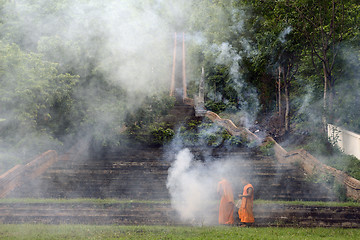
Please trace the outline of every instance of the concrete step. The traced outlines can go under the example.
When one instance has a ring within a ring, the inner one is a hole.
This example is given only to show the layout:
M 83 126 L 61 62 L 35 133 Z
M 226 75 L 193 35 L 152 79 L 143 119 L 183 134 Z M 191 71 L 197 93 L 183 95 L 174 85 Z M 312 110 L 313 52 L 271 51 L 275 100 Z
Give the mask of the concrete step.
M 16 197 L 57 197 L 61 196 L 69 198 L 76 197 L 88 197 L 93 198 L 101 197 L 161 199 L 170 198 L 166 185 L 168 170 L 175 158 L 175 154 L 167 152 L 161 148 L 142 148 L 138 149 L 111 150 L 105 151 L 101 156 L 86 158 L 82 160 L 58 161 L 40 177 L 20 187 L 9 196 Z M 249 177 L 255 189 L 255 199 L 281 200 L 316 199 L 320 200 L 325 199 L 329 200 L 333 197 L 326 189 L 320 190 L 321 186 L 307 183 L 305 177 L 297 167 L 286 164 L 279 164 L 270 157 L 261 158 L 247 149 L 236 148 L 228 149 L 191 148 L 192 153 L 198 161 L 203 161 L 202 156 L 211 156 L 212 161 L 223 161 L 230 158 L 234 165 L 234 171 L 239 177 L 231 180 L 235 183 L 239 183 L 241 176 Z M 242 191 L 241 186 L 233 186 L 236 194 Z M 312 193 L 311 189 L 318 189 Z
M 177 213 L 172 209 L 170 204 L 166 203 L 151 203 L 127 202 L 125 203 L 104 204 L 78 203 L 0 203 L 0 223 L 5 224 L 37 223 L 50 224 L 88 224 L 107 225 L 111 224 L 124 225 L 182 225 L 201 224 L 204 219 L 198 219 L 183 222 L 179 221 Z M 272 204 L 254 204 L 254 210 L 255 222 L 254 226 L 261 227 L 266 227 L 270 226 L 277 227 L 331 227 L 354 228 L 360 228 L 360 207 L 337 207 L 315 206 Z M 217 215 L 218 213 L 217 204 L 214 204 L 208 211 L 206 218 L 208 224 L 217 224 Z M 239 222 L 235 212 L 235 223 Z

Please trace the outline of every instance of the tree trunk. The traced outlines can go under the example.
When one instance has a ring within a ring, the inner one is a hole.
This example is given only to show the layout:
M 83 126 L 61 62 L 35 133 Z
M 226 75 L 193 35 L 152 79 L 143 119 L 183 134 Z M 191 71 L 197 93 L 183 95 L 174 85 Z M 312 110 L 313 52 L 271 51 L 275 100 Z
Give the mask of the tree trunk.
M 285 81 L 284 89 L 285 93 L 285 131 L 286 135 L 290 130 L 289 125 L 290 120 L 289 118 L 290 106 L 289 97 L 289 93 L 288 86 L 289 88 L 287 81 Z
M 289 118 L 290 106 L 289 97 L 289 93 L 290 75 L 291 68 L 289 64 L 286 69 L 287 70 L 283 69 L 282 74 L 283 72 L 283 76 L 285 99 L 285 108 L 284 121 L 284 125 L 285 133 L 286 135 L 289 131 L 289 123 L 290 119 Z
M 324 87 L 323 104 L 323 108 L 322 121 L 324 129 L 324 130 L 327 129 L 327 109 L 327 99 L 328 81 L 328 76 L 325 63 L 323 61 L 324 82 Z
M 278 111 L 280 117 L 282 114 L 281 107 L 282 109 L 281 100 L 281 68 L 279 65 L 278 72 L 279 72 L 278 77 L 278 87 L 277 85 L 278 89 Z
M 334 84 L 333 86 L 332 76 L 328 76 L 329 81 L 328 96 L 327 105 L 328 117 L 327 119 L 328 123 L 333 123 L 334 119 L 333 105 L 335 97 L 335 93 L 336 95 Z

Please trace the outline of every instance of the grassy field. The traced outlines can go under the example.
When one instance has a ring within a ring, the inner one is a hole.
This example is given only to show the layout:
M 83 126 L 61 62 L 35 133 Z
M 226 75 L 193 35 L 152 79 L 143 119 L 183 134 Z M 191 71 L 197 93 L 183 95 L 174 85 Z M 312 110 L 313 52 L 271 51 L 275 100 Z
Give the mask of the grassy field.
M 303 240 L 308 239 L 359 239 L 360 229 L 321 228 L 247 228 L 219 226 L 213 227 L 177 227 L 155 226 L 104 226 L 82 225 L 47 225 L 37 224 L 33 225 L 27 224 L 22 225 L 0 225 L 0 239 L 31 239 L 35 240 L 48 239 L 137 239 L 249 239 L 289 239 L 294 240 L 299 239 Z
M 13 203 L 38 204 L 44 203 L 53 204 L 75 204 L 79 203 L 79 204 L 83 203 L 104 205 L 105 204 L 129 204 L 133 203 L 150 204 L 170 204 L 170 200 L 157 201 L 149 200 L 140 200 L 118 199 L 99 199 L 89 198 L 67 199 L 58 199 L 24 198 L 5 198 L 0 200 L 0 204 Z M 270 204 L 291 205 L 317 206 L 342 207 L 360 207 L 360 202 L 350 202 L 352 201 L 344 202 L 326 202 L 304 201 L 279 201 L 259 200 L 255 200 L 254 203 L 256 205 Z M 218 204 L 218 202 L 214 202 L 214 204 Z

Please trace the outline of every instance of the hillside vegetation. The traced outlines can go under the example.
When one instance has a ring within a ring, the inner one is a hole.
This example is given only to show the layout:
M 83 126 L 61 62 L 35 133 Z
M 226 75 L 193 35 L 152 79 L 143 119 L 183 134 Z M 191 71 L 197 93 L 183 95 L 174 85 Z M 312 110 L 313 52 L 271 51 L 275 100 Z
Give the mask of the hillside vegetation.
M 198 91 L 201 67 L 205 67 L 205 108 L 225 116 L 230 116 L 235 123 L 274 137 L 289 147 L 303 146 L 329 163 L 359 178 L 358 163 L 354 160 L 350 160 L 328 144 L 325 129 L 326 123 L 332 123 L 360 133 L 360 113 L 357 108 L 360 97 L 359 71 L 360 67 L 359 34 L 360 5 L 354 0 L 313 1 L 309 0 L 279 1 L 246 0 L 236 1 L 231 0 L 217 1 L 202 0 L 186 1 L 155 1 L 151 0 L 131 1 L 60 0 L 18 1 L 1 0 L 0 6 L 0 171 L 27 161 L 36 155 L 49 149 L 54 149 L 62 153 L 80 139 L 88 139 L 96 146 L 117 146 L 127 141 L 134 141 L 154 146 L 160 146 L 169 143 L 179 131 L 185 139 L 198 138 L 207 123 L 194 130 L 191 124 L 180 129 L 167 125 L 162 119 L 174 105 L 174 99 L 168 96 L 170 84 L 174 32 L 185 32 L 186 42 L 188 94 L 192 98 Z M 216 134 L 204 136 L 210 145 L 223 144 L 225 140 L 237 145 L 244 140 L 231 138 L 220 129 Z

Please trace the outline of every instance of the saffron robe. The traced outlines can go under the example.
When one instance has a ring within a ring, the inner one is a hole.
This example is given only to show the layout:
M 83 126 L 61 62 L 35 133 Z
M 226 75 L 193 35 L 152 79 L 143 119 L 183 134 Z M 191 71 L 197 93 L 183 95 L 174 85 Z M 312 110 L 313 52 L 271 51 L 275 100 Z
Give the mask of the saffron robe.
M 219 224 L 234 224 L 234 219 L 233 215 L 234 207 L 234 200 L 232 188 L 229 182 L 225 179 L 223 179 L 218 183 L 217 190 L 218 194 L 222 196 L 221 197 L 219 209 L 219 219 L 218 217 Z
M 252 223 L 254 222 L 253 209 L 253 204 L 254 194 L 252 194 L 251 197 L 242 197 L 242 200 L 241 205 L 238 212 L 239 214 L 239 219 L 240 217 L 241 222 L 248 223 Z M 253 193 L 254 193 L 254 189 L 252 185 L 250 184 L 246 184 L 248 185 L 244 186 L 243 193 L 242 195 L 248 195 L 248 189 L 251 188 L 253 189 Z

